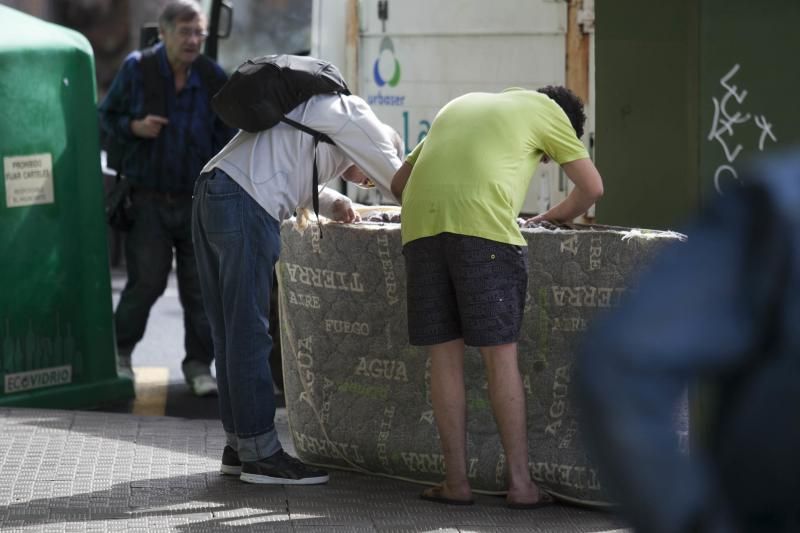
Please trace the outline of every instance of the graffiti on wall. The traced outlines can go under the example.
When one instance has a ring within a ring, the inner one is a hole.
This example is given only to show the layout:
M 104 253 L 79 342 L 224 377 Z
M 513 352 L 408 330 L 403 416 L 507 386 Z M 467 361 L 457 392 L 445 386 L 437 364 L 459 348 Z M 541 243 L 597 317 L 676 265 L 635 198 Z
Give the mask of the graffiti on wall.
M 763 151 L 767 142 L 777 142 L 777 138 L 772 130 L 773 126 L 764 114 L 754 114 L 748 111 L 745 101 L 748 95 L 748 91 L 738 86 L 735 78 L 741 67 L 736 63 L 721 79 L 719 83 L 723 90 L 720 96 L 712 96 L 714 111 L 712 123 L 707 139 L 719 143 L 724 156 L 724 161 L 716 167 L 713 180 L 714 187 L 718 194 L 722 195 L 726 183 L 738 183 L 739 177 L 735 163 L 745 146 L 738 141 L 742 138 L 742 134 L 736 134 L 751 123 L 757 128 L 757 151 Z M 748 135 L 747 140 L 755 143 L 755 138 Z

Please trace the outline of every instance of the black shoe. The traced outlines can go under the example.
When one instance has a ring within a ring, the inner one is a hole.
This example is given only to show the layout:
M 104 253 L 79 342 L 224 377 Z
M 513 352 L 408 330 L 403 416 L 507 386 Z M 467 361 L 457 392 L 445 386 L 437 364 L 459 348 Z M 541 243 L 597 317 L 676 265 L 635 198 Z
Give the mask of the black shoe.
M 329 477 L 326 471 L 309 466 L 281 450 L 267 458 L 254 462 L 246 462 L 242 463 L 241 481 L 260 484 L 305 485 L 323 484 L 328 482 Z
M 236 451 L 230 446 L 226 445 L 223 451 L 220 472 L 225 475 L 240 475 L 242 470 L 242 464 Z

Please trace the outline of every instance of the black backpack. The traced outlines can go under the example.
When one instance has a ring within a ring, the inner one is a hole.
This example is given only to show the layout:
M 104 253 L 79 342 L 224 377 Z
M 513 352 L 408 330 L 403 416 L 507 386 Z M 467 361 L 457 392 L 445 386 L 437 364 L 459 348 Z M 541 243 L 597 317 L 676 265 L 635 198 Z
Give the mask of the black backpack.
M 269 129 L 282 121 L 314 137 L 314 158 L 312 182 L 314 213 L 318 216 L 319 207 L 318 190 L 318 172 L 316 162 L 316 147 L 319 142 L 334 143 L 328 136 L 293 120 L 286 118 L 287 113 L 314 95 L 328 93 L 351 94 L 339 70 L 329 62 L 308 56 L 282 55 L 270 55 L 249 59 L 238 67 L 212 100 L 212 109 L 228 126 L 252 133 Z

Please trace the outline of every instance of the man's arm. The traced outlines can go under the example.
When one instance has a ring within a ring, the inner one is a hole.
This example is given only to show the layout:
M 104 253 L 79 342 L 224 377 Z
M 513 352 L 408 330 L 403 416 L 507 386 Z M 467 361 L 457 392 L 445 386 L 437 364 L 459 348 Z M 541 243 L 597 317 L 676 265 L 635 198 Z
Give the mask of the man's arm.
M 316 95 L 313 112 L 307 114 L 301 121 L 306 125 L 329 136 L 340 150 L 374 182 L 379 192 L 390 201 L 394 198 L 390 189 L 392 177 L 402 163 L 390 129 L 379 120 L 365 101 L 359 97 L 352 95 Z
M 576 186 L 564 200 L 546 212 L 529 220 L 533 222 L 549 221 L 556 222 L 567 222 L 584 213 L 602 196 L 604 191 L 601 177 L 593 162 L 588 157 L 565 163 L 562 168 L 569 178 Z
M 134 95 L 131 94 L 133 81 L 135 79 L 134 70 L 136 61 L 131 54 L 125 61 L 114 79 L 105 96 L 98 107 L 98 112 L 101 126 L 106 133 L 120 140 L 134 141 L 134 135 L 131 129 L 131 120 L 134 115 L 133 105 Z
M 406 160 L 393 176 L 391 184 L 391 191 L 402 205 L 402 195 L 409 178 L 414 167 Z

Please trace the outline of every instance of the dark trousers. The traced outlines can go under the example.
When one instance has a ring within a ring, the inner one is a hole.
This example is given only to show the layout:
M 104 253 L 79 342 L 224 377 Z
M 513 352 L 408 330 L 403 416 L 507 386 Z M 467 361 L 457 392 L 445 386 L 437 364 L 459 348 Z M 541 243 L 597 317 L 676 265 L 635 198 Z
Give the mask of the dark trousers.
M 190 194 L 172 196 L 141 192 L 133 192 L 133 209 L 134 223 L 125 240 L 126 263 L 128 278 L 115 313 L 115 323 L 117 344 L 120 354 L 130 354 L 135 346 L 143 336 L 150 310 L 158 298 L 165 290 L 172 265 L 174 252 L 180 301 L 182 305 L 185 331 L 185 355 L 184 364 L 197 362 L 209 367 L 213 359 L 213 353 L 210 328 L 203 306 L 195 257 L 191 236 L 191 217 L 192 203 Z

